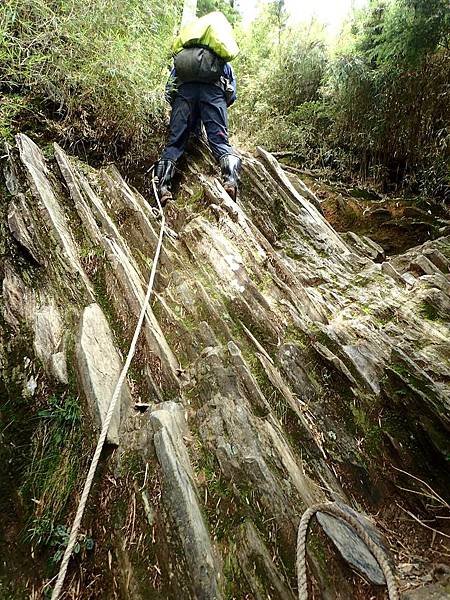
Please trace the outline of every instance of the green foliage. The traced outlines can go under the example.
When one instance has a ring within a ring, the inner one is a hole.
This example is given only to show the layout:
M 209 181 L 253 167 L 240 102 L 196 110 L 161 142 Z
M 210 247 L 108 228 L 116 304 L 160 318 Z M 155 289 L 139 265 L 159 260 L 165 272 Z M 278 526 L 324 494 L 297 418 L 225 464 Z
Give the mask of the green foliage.
M 300 163 L 309 168 L 332 168 L 340 176 L 352 176 L 364 181 L 368 179 L 386 189 L 400 185 L 408 186 L 415 193 L 445 199 L 449 189 L 449 171 L 448 167 L 450 104 L 448 84 L 450 77 L 449 43 L 450 17 L 447 0 L 373 0 L 367 8 L 356 12 L 336 45 L 330 48 L 318 23 L 290 28 L 281 24 L 276 12 L 281 3 L 272 2 L 262 11 L 250 29 L 241 33 L 240 42 L 243 52 L 236 62 L 239 85 L 239 101 L 233 114 L 234 126 L 239 132 L 238 141 L 248 145 L 248 138 L 273 150 L 293 151 Z
M 12 94 L 0 98 L 0 139 L 4 139 L 8 141 L 12 141 L 13 135 L 12 128 L 17 118 L 27 106 L 27 99 L 19 94 Z
M 80 429 L 80 416 L 79 399 L 70 396 L 64 397 L 50 396 L 47 408 L 40 410 L 36 418 L 40 421 L 32 440 L 33 457 L 28 467 L 21 490 L 22 495 L 35 505 L 34 513 L 28 528 L 28 536 L 32 542 L 52 547 L 57 546 L 61 531 L 58 525 L 77 480 L 82 462 L 82 443 Z
M 439 45 L 444 42 L 443 27 L 446 20 L 442 14 L 443 2 L 439 0 L 431 2 L 404 0 L 398 0 L 388 3 L 372 2 L 368 11 L 355 20 L 354 37 L 346 51 L 337 54 L 328 84 L 329 97 L 335 117 L 335 145 L 345 142 L 348 154 L 363 177 L 372 177 L 385 185 L 393 181 L 404 181 L 422 192 L 444 195 L 448 182 L 448 173 L 443 166 L 449 139 L 446 127 L 449 115 L 448 81 L 450 73 L 448 50 Z
M 80 413 L 78 399 L 76 399 L 69 397 L 64 400 L 56 396 L 51 396 L 48 400 L 48 408 L 38 411 L 38 417 L 50 422 L 58 434 L 54 441 L 59 445 L 64 441 L 64 435 L 66 428 L 70 428 L 78 422 Z
M 432 321 L 435 321 L 439 319 L 439 310 L 432 304 L 426 301 L 423 301 L 420 308 L 420 312 L 423 316 L 425 318 Z
M 279 113 L 286 111 L 290 113 L 295 111 L 304 103 L 320 100 L 319 92 L 327 64 L 327 57 L 325 43 L 318 36 L 321 32 L 308 33 L 304 31 L 288 31 L 279 49 L 279 59 L 273 69 L 269 72 L 266 84 L 269 92 L 273 93 L 274 101 L 273 105 Z
M 385 65 L 390 69 L 394 66 L 400 67 L 417 66 L 427 54 L 435 52 L 438 46 L 448 47 L 450 39 L 450 12 L 447 0 L 398 0 L 392 3 L 380 2 L 372 2 L 372 9 L 367 14 L 359 46 L 363 53 L 371 57 L 379 65 Z
M 228 19 L 231 24 L 236 24 L 240 19 L 240 14 L 236 7 L 234 0 L 199 0 L 198 5 L 197 12 L 198 16 L 203 16 L 211 12 L 216 11 L 221 11 Z
M 64 553 L 68 543 L 70 535 L 70 531 L 65 526 L 59 525 L 53 529 L 52 534 L 47 544 L 54 550 L 54 553 L 51 557 L 51 563 L 58 563 L 61 559 Z M 83 550 L 92 550 L 94 546 L 94 542 L 92 538 L 83 534 L 79 534 L 73 550 L 74 554 L 78 554 Z
M 161 113 L 163 102 L 163 88 L 174 27 L 178 19 L 177 13 L 178 3 L 169 3 L 162 0 L 94 0 L 87 5 L 81 0 L 3 0 L 0 9 L 0 91 L 27 94 L 52 105 L 56 112 L 67 117 L 73 122 L 78 118 L 84 125 L 86 131 L 93 130 L 103 134 L 108 129 L 109 138 L 141 139 Z
M 255 138 L 253 133 L 257 131 L 256 142 L 275 150 L 294 149 L 302 156 L 309 153 L 307 140 L 309 136 L 307 132 L 325 114 L 320 91 L 328 60 L 322 29 L 318 26 L 309 27 L 285 28 L 277 13 L 278 3 L 267 5 L 249 30 L 242 32 L 240 42 L 242 51 L 236 62 L 239 88 L 239 99 L 233 115 L 234 127 L 248 136 Z
M 234 0 L 198 0 L 199 15 L 219 9 L 235 24 L 241 53 L 236 60 L 239 100 L 232 111 L 232 127 L 242 148 L 258 142 L 273 150 L 293 151 L 299 163 L 310 168 L 334 169 L 338 175 L 373 181 L 386 189 L 403 184 L 422 196 L 445 199 L 449 189 L 449 145 L 450 13 L 447 0 L 371 0 L 367 8 L 355 12 L 335 48 L 330 46 L 318 23 L 289 27 L 283 0 L 261 2 L 259 15 L 249 28 L 242 26 Z M 162 0 L 92 0 L 87 11 L 83 0 L 3 0 L 0 6 L 0 136 L 8 139 L 31 118 L 41 130 L 47 115 L 62 121 L 56 132 L 69 142 L 126 150 L 131 143 L 138 156 L 164 124 L 163 90 L 170 61 L 170 49 L 182 2 L 169 3 Z

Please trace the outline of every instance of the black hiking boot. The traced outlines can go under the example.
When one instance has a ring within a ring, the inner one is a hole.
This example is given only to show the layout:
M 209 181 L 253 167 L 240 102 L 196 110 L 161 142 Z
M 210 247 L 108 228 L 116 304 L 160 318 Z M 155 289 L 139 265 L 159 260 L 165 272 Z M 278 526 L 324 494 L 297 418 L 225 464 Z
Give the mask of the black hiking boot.
M 167 202 L 173 198 L 171 188 L 172 181 L 175 171 L 175 162 L 170 160 L 163 159 L 158 161 L 155 165 L 154 174 L 157 180 L 157 190 L 159 195 L 159 199 L 162 206 L 165 206 Z
M 225 190 L 234 201 L 236 201 L 238 190 L 239 177 L 241 169 L 242 163 L 240 158 L 233 154 L 228 154 L 221 157 L 220 162 L 221 171 L 223 179 L 223 186 Z

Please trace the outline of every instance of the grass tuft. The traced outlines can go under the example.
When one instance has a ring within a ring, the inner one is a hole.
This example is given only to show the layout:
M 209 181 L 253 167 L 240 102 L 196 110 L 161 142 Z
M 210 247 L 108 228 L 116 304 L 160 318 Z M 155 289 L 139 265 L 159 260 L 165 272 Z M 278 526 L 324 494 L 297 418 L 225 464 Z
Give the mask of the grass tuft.
M 58 547 L 61 536 L 61 518 L 76 484 L 82 463 L 79 399 L 71 396 L 64 398 L 52 396 L 48 400 L 48 407 L 39 411 L 36 417 L 40 422 L 34 433 L 32 441 L 33 456 L 27 470 L 21 490 L 22 495 L 35 506 L 33 513 L 28 526 L 26 535 L 30 542 L 43 546 Z

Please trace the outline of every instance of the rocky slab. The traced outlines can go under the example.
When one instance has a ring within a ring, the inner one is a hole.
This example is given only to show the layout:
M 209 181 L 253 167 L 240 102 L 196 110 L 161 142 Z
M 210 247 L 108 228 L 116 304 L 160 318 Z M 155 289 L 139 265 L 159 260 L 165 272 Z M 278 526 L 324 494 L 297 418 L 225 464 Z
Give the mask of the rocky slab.
M 330 515 L 318 512 L 317 519 L 340 553 L 345 560 L 364 575 L 373 583 L 377 585 L 385 585 L 385 581 L 384 574 L 370 551 L 350 526 L 343 521 Z M 338 507 L 356 519 L 361 523 L 372 540 L 376 544 L 384 551 L 386 551 L 381 539 L 380 535 L 372 523 L 365 517 L 339 501 Z
M 76 361 L 82 388 L 88 400 L 98 426 L 100 427 L 107 413 L 110 401 L 122 367 L 122 362 L 114 344 L 111 329 L 100 307 L 96 304 L 91 304 L 84 309 L 81 318 L 76 348 Z M 119 445 L 119 434 L 121 410 L 121 405 L 130 401 L 130 394 L 126 382 L 122 389 L 121 396 L 116 406 L 108 431 L 106 442 L 113 445 Z
M 30 138 L 23 134 L 18 134 L 16 138 L 21 160 L 33 193 L 40 203 L 46 220 L 50 226 L 54 240 L 60 247 L 65 258 L 65 265 L 71 271 L 79 274 L 91 297 L 93 297 L 91 284 L 82 267 L 79 259 L 78 250 L 72 234 L 70 225 L 62 207 L 44 156 L 39 148 Z
M 222 597 L 218 582 L 220 576 L 208 531 L 204 521 L 192 476 L 192 471 L 183 437 L 187 427 L 185 421 L 183 407 L 175 402 L 164 402 L 151 412 L 150 419 L 154 432 L 154 442 L 158 459 L 163 472 L 164 496 L 169 513 L 174 521 L 190 572 L 192 588 L 196 598 L 200 600 L 218 600 Z

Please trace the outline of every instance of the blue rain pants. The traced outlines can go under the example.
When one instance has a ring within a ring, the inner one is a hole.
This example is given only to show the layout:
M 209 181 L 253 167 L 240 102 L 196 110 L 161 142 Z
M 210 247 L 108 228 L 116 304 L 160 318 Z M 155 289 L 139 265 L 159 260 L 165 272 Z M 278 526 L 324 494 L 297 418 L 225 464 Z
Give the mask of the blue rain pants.
M 170 121 L 170 134 L 168 144 L 162 154 L 161 159 L 176 162 L 184 152 L 190 133 L 200 120 L 204 124 L 209 144 L 214 155 L 218 161 L 224 155 L 235 154 L 228 141 L 228 118 L 226 101 L 224 92 L 218 85 L 196 82 L 180 84 L 172 106 L 172 111 Z

